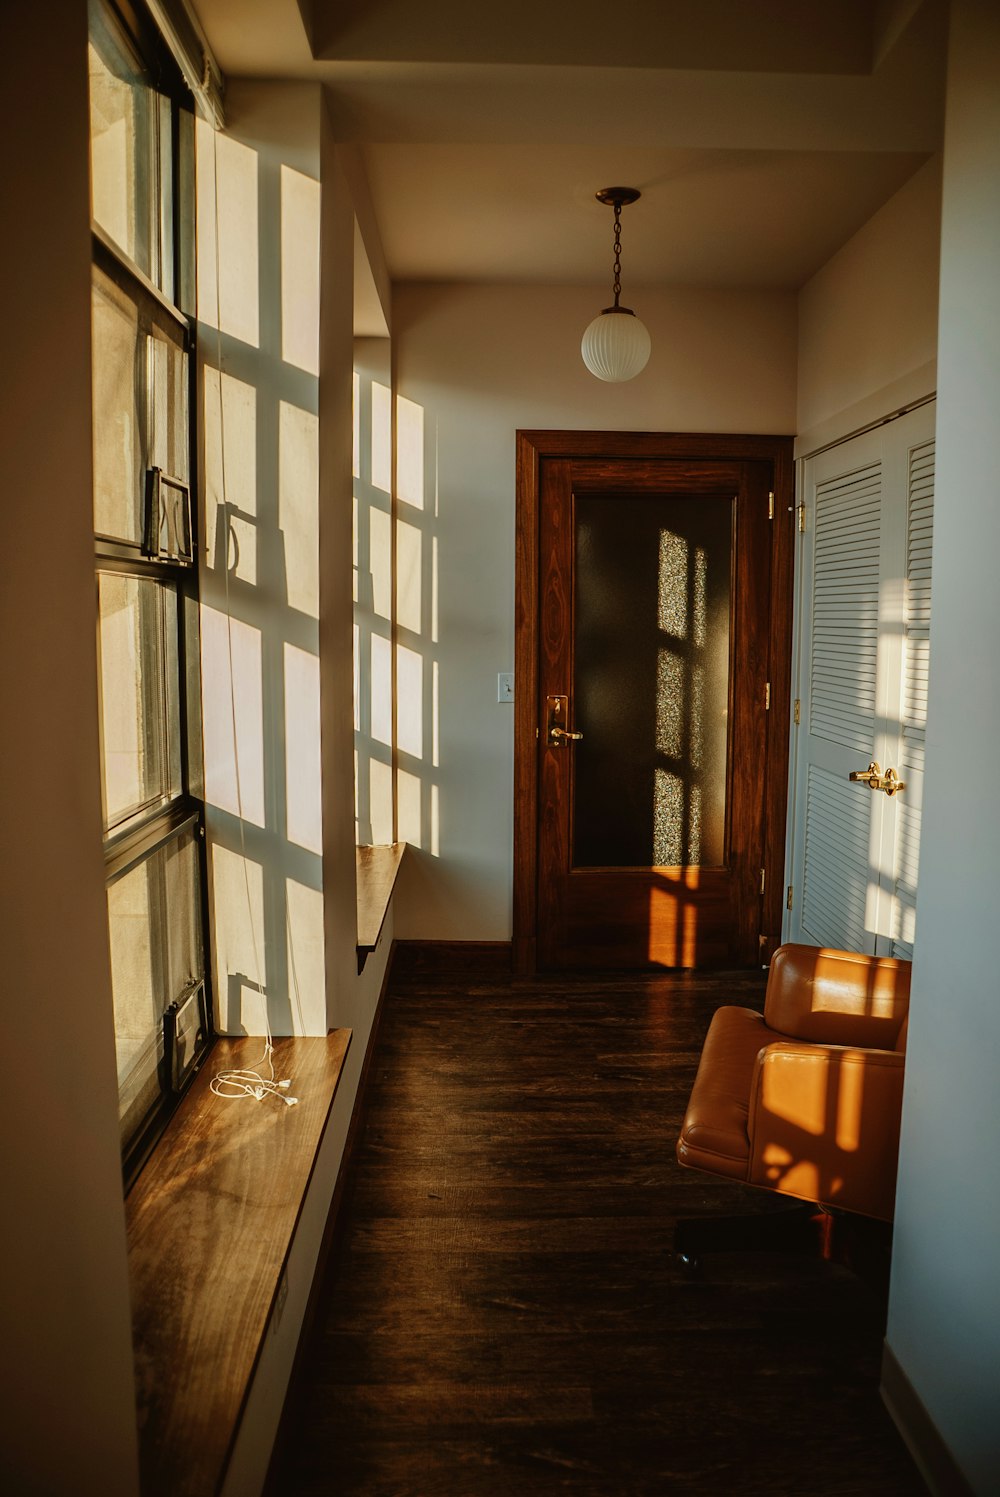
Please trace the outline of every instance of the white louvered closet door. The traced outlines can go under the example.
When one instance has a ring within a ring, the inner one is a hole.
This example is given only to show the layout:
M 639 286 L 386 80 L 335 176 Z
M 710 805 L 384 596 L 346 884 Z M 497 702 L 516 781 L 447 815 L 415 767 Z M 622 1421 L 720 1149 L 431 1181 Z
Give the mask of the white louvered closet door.
M 866 952 L 912 954 L 918 864 L 930 609 L 930 536 L 933 494 L 933 406 L 928 406 L 807 461 L 802 498 L 806 507 L 799 590 L 799 722 L 796 738 L 792 857 L 792 910 L 786 930 L 790 939 Z M 891 766 L 907 788 L 891 797 L 850 780 L 851 771 L 864 771 L 874 759 L 884 775 Z

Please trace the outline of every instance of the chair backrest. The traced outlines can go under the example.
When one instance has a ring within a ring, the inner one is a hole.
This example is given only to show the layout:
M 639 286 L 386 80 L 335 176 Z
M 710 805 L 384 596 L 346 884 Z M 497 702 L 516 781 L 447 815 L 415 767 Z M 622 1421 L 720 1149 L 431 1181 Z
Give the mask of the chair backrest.
M 904 1024 L 908 1014 L 911 967 L 910 962 L 790 943 L 777 949 L 771 961 L 765 1003 L 765 1021 L 770 1028 L 805 1041 L 891 1050 L 905 1048 Z

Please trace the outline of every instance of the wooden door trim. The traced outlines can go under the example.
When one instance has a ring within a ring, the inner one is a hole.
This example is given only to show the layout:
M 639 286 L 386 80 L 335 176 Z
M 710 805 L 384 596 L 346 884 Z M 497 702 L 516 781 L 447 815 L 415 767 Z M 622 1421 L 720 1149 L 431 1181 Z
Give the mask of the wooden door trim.
M 775 509 L 771 541 L 771 603 L 768 628 L 768 667 L 772 701 L 766 721 L 764 834 L 766 879 L 761 926 L 761 961 L 766 961 L 779 942 L 784 904 L 784 858 L 791 708 L 792 572 L 794 545 L 793 437 L 751 434 L 661 433 L 518 430 L 516 456 L 515 605 L 515 713 L 513 855 L 513 959 L 515 972 L 528 973 L 535 971 L 537 934 L 538 698 L 539 466 L 544 459 L 665 458 L 702 463 L 716 461 L 764 461 L 772 463 Z

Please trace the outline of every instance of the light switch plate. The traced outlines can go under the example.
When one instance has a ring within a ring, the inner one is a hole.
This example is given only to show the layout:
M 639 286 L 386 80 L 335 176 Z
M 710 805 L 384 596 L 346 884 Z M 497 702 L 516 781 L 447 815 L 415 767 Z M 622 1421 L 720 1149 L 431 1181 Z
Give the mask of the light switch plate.
M 513 673 L 498 673 L 498 694 L 497 699 L 499 703 L 508 702 L 513 702 L 514 696 L 514 678 Z

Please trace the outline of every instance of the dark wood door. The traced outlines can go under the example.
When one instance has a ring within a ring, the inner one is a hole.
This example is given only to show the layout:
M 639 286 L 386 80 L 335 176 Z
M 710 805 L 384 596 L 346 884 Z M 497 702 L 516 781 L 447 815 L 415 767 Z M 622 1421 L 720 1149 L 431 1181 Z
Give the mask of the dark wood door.
M 639 454 L 541 456 L 538 465 L 535 721 L 535 931 L 539 967 L 734 967 L 754 964 L 768 944 L 767 863 L 774 860 L 774 802 L 769 776 L 769 717 L 788 687 L 772 680 L 775 642 L 774 462 L 755 458 L 650 456 Z

